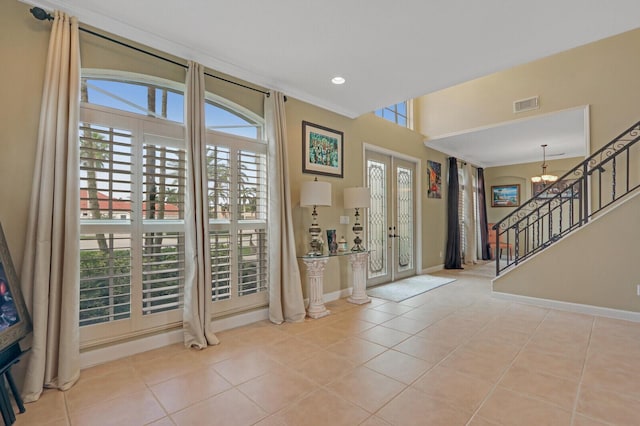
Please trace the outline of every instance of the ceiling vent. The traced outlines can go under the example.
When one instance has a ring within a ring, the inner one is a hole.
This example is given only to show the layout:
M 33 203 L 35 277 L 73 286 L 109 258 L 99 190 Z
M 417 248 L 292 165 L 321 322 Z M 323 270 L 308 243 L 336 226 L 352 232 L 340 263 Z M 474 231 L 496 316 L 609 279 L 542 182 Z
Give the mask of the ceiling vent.
M 526 111 L 538 109 L 539 107 L 539 97 L 535 96 L 530 98 L 514 101 L 513 106 L 513 112 L 518 113 Z

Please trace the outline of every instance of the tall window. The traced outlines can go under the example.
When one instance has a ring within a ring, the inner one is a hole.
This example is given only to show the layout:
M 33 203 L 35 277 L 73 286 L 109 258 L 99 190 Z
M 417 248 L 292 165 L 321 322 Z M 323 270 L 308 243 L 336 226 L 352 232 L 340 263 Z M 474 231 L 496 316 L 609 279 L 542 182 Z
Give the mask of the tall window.
M 80 312 L 81 340 L 83 344 L 100 343 L 171 326 L 181 321 L 184 283 L 184 208 L 187 168 L 185 144 L 183 87 L 179 84 L 130 74 L 102 77 L 89 71 L 83 76 L 80 133 L 80 202 L 81 214 L 80 275 Z M 260 118 L 210 94 L 205 109 L 208 132 L 206 172 L 209 178 L 208 198 L 210 211 L 212 280 L 211 301 L 220 304 L 212 311 L 221 313 L 266 303 L 267 276 L 266 251 L 267 218 L 266 213 L 266 143 L 262 141 L 262 123 Z M 242 301 L 244 295 L 261 295 Z
M 410 111 L 411 109 L 411 101 L 405 101 L 397 104 L 376 110 L 375 113 L 378 116 L 404 127 L 412 128 Z

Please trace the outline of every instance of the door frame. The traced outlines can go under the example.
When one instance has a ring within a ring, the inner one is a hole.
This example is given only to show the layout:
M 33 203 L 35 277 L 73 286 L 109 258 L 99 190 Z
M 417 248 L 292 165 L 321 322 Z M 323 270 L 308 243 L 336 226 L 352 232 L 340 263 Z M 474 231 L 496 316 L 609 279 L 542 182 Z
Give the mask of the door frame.
M 415 227 L 415 268 L 416 274 L 422 274 L 422 203 L 423 199 L 422 194 L 422 159 L 365 142 L 363 142 L 362 155 L 362 182 L 366 182 L 366 152 L 369 151 L 397 158 L 414 164 L 416 176 L 415 183 L 415 216 L 416 220 Z

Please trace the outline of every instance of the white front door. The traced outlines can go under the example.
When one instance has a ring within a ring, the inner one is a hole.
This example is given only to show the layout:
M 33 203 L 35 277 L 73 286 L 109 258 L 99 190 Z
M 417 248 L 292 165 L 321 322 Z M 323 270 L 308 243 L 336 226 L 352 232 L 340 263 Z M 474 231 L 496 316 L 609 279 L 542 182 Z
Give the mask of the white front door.
M 367 239 L 370 252 L 367 285 L 371 286 L 411 276 L 416 274 L 416 234 L 415 221 L 416 203 L 415 164 L 390 155 L 366 151 L 366 180 L 371 192 L 371 205 L 367 217 Z

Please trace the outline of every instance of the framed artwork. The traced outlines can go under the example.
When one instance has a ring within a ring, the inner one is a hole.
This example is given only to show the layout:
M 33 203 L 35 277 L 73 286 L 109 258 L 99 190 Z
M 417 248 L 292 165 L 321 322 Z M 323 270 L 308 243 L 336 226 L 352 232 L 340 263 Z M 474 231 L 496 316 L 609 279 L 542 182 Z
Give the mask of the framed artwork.
M 0 352 L 24 338 L 32 329 L 32 325 L 30 317 L 23 300 L 19 282 L 15 271 L 1 226 L 0 227 Z
M 342 178 L 344 166 L 344 137 L 343 132 L 335 130 L 315 124 L 304 121 L 302 123 L 302 138 L 303 144 L 302 151 L 303 173 L 324 175 Z
M 558 194 L 560 194 L 560 198 L 579 198 L 581 186 L 577 179 L 567 179 L 559 181 L 550 188 L 544 191 L 545 186 L 542 182 L 538 183 L 532 183 L 532 192 L 533 196 L 537 196 L 539 193 L 541 198 L 550 198 L 554 197 Z
M 491 207 L 516 207 L 520 205 L 520 184 L 511 184 L 507 185 L 493 186 L 491 188 Z
M 427 168 L 428 188 L 427 192 L 428 198 L 432 198 L 441 199 L 441 164 L 435 161 L 427 160 Z

